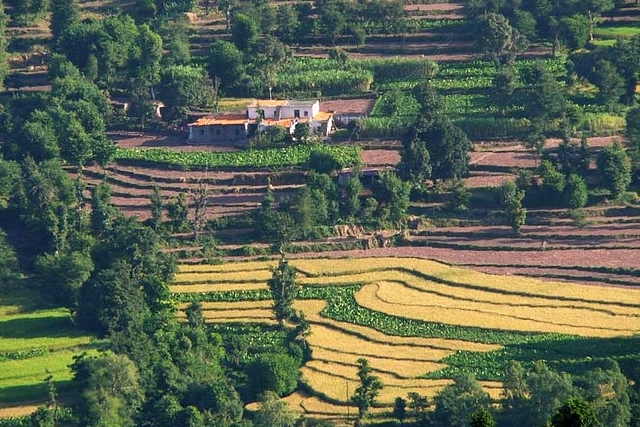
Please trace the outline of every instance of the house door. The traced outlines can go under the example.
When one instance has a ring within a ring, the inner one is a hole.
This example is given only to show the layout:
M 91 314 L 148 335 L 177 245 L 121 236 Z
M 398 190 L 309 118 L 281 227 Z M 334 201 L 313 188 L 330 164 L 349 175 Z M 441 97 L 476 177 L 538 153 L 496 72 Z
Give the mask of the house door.
M 300 118 L 300 110 L 294 110 L 294 118 Z

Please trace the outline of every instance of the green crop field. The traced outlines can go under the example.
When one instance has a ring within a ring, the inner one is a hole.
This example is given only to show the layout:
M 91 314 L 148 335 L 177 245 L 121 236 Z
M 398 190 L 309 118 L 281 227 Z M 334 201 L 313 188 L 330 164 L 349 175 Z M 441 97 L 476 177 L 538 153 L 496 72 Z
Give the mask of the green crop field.
M 36 294 L 21 286 L 6 284 L 0 304 L 0 407 L 19 406 L 23 404 L 44 403 L 48 396 L 45 378 L 51 374 L 57 390 L 64 393 L 72 374 L 69 366 L 73 361 L 73 357 L 85 351 L 91 353 L 96 352 L 99 342 L 93 337 L 84 334 L 75 327 L 68 310 L 60 308 L 38 308 L 43 305 Z
M 303 367 L 303 379 L 312 392 L 313 406 L 329 415 L 342 412 L 339 405 L 345 402 L 345 387 L 356 388 L 355 361 L 358 357 L 369 357 L 373 369 L 387 385 L 379 398 L 384 405 L 392 405 L 394 398 L 412 390 L 433 395 L 449 383 L 452 374 L 460 370 L 474 372 L 490 395 L 497 397 L 500 391 L 503 366 L 508 360 L 517 360 L 526 365 L 542 358 L 557 369 L 578 370 L 607 356 L 620 361 L 639 355 L 640 309 L 640 290 L 600 287 L 516 277 L 496 276 L 448 266 L 437 262 L 405 258 L 373 258 L 369 259 L 316 259 L 294 260 L 290 262 L 298 271 L 299 296 L 293 308 L 303 311 L 311 326 L 309 342 L 313 351 L 312 361 Z M 181 292 L 181 285 L 171 288 L 184 309 L 189 301 L 202 301 L 206 321 L 218 327 L 267 327 L 275 322 L 269 310 L 269 290 L 255 287 L 251 271 L 261 275 L 274 265 L 273 261 L 209 266 L 182 266 L 176 280 L 182 282 L 197 272 L 199 282 L 197 292 Z M 289 402 L 302 408 L 309 397 L 298 395 L 288 398 Z M 237 284 L 232 290 L 225 287 L 230 280 Z M 242 290 L 242 280 L 246 281 L 246 290 Z

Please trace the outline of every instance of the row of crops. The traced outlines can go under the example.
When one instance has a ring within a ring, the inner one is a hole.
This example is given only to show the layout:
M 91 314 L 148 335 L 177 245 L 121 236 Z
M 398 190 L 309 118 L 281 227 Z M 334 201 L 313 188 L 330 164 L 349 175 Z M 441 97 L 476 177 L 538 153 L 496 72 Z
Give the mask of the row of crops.
M 345 62 L 306 57 L 295 59 L 277 75 L 276 90 L 287 93 L 316 91 L 324 95 L 353 94 L 365 92 L 371 89 L 383 91 L 394 89 L 408 90 L 424 79 L 430 78 L 439 90 L 464 92 L 469 90 L 489 88 L 496 71 L 493 63 L 486 61 L 473 61 L 441 63 L 434 69 L 433 62 L 425 59 L 400 58 L 370 59 L 350 59 Z M 515 71 L 522 85 L 528 81 L 537 63 L 533 60 L 521 60 L 516 62 Z M 545 59 L 540 61 L 546 69 L 559 76 L 564 73 L 564 61 L 560 59 Z
M 329 154 L 343 167 L 353 166 L 360 163 L 360 148 L 352 146 L 333 146 L 300 144 L 281 148 L 258 150 L 249 150 L 233 152 L 183 151 L 161 148 L 117 148 L 115 158 L 118 162 L 143 165 L 160 165 L 181 170 L 202 169 L 214 170 L 223 169 L 266 168 L 296 166 L 301 165 L 308 161 L 313 152 L 321 152 Z

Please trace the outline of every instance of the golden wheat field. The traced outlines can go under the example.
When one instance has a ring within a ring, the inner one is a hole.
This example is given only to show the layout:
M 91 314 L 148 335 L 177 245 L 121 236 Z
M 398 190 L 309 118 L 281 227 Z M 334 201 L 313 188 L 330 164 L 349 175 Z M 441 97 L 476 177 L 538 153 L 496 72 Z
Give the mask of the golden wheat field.
M 569 334 L 587 337 L 627 336 L 640 333 L 640 290 L 626 288 L 593 286 L 509 276 L 498 276 L 466 270 L 427 260 L 400 258 L 374 258 L 370 259 L 302 259 L 289 261 L 298 271 L 297 283 L 303 287 L 362 285 L 354 296 L 357 304 L 370 310 L 408 319 L 498 330 Z M 304 313 L 311 326 L 308 342 L 312 350 L 312 359 L 302 370 L 303 379 L 318 396 L 296 393 L 286 399 L 293 408 L 310 415 L 343 416 L 355 409 L 322 400 L 321 395 L 344 404 L 357 385 L 356 362 L 359 357 L 367 358 L 375 374 L 386 384 L 379 397 L 380 403 L 391 406 L 395 398 L 414 391 L 431 397 L 448 384 L 450 380 L 425 379 L 424 375 L 447 367 L 444 358 L 460 351 L 488 352 L 500 349 L 499 345 L 452 339 L 390 336 L 370 327 L 343 322 L 325 317 L 322 313 L 328 303 L 323 300 L 299 300 L 294 303 L 295 309 Z M 276 261 L 266 261 L 207 266 L 181 266 L 176 282 L 185 284 L 172 286 L 173 293 L 189 293 L 265 289 Z M 271 301 L 209 302 L 202 304 L 205 317 L 208 322 L 274 322 L 271 310 Z M 483 388 L 496 399 L 502 390 L 499 382 L 482 382 Z

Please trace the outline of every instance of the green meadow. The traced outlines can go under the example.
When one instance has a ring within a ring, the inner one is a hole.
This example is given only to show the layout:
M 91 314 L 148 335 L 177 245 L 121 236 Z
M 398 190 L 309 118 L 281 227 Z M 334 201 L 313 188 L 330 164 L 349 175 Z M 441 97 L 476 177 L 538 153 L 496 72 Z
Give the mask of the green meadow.
M 72 377 L 70 366 L 73 362 L 73 357 L 84 352 L 96 353 L 100 342 L 93 337 L 85 334 L 74 326 L 69 310 L 62 308 L 48 308 L 35 293 L 24 286 L 3 284 L 0 290 L 0 372 L 0 401 L 3 405 L 45 401 L 48 395 L 45 380 L 50 374 L 58 392 L 65 392 Z

